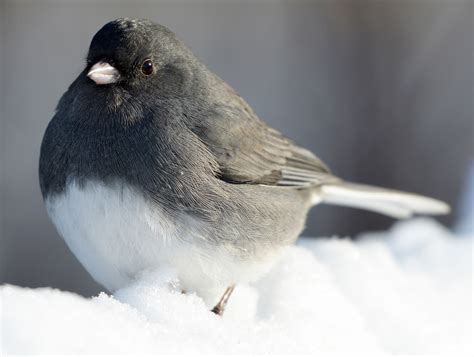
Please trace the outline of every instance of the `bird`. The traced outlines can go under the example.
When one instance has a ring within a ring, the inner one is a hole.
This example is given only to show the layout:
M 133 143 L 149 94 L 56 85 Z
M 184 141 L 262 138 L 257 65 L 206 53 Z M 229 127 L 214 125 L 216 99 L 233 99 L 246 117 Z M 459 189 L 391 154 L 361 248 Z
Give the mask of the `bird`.
M 329 204 L 359 208 L 384 214 L 399 219 L 418 214 L 433 215 L 449 213 L 449 205 L 439 200 L 414 194 L 348 182 L 334 175 L 322 160 L 261 120 L 243 98 L 230 86 L 210 70 L 166 27 L 145 19 L 122 18 L 106 23 L 92 38 L 84 68 L 62 96 L 44 134 L 39 157 L 39 182 L 48 215 L 71 251 L 94 279 L 106 289 L 113 292 L 129 284 L 145 271 L 152 269 L 172 269 L 176 274 L 183 292 L 193 292 L 202 297 L 207 307 L 217 315 L 222 315 L 235 286 L 256 281 L 267 273 L 286 247 L 294 244 L 304 227 L 308 211 L 317 204 Z

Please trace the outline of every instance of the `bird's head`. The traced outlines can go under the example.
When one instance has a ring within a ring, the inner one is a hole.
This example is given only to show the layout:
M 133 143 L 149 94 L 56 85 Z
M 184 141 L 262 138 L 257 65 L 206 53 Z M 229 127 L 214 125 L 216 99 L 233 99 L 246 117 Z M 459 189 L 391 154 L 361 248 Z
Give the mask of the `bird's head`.
M 112 21 L 103 26 L 92 39 L 87 58 L 87 66 L 84 73 L 93 85 L 97 86 L 104 90 L 108 88 L 119 88 L 133 91 L 135 95 L 141 91 L 146 92 L 155 91 L 157 95 L 178 95 L 192 72 L 193 57 L 188 49 L 175 37 L 174 33 L 165 27 L 146 20 L 124 18 Z

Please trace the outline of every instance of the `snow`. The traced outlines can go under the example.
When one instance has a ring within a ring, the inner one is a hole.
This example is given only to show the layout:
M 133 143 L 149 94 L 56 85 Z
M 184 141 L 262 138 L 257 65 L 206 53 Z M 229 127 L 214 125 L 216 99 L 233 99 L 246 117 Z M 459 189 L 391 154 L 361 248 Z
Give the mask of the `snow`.
M 289 248 L 267 276 L 255 285 L 237 287 L 222 318 L 210 313 L 199 296 L 182 294 L 173 272 L 147 272 L 133 284 L 111 296 L 104 293 L 90 299 L 50 288 L 32 289 L 6 285 L 1 287 L 1 348 L 4 353 L 165 353 L 184 352 L 219 353 L 234 352 L 297 353 L 302 352 L 366 354 L 371 353 L 436 353 L 451 354 L 472 353 L 472 265 L 473 237 L 464 232 L 462 237 L 456 236 L 434 220 L 418 219 L 396 223 L 389 231 L 364 234 L 356 241 L 335 238 L 301 239 L 298 246 Z

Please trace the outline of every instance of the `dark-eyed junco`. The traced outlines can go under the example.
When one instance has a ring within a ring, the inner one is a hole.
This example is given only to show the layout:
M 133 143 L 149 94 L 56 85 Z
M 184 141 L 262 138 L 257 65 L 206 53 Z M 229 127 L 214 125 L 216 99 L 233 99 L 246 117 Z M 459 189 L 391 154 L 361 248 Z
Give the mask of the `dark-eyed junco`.
M 145 269 L 171 268 L 177 273 L 183 290 L 196 292 L 204 297 L 214 312 L 221 314 L 235 284 L 256 280 L 269 268 L 283 247 L 294 243 L 303 228 L 308 210 L 318 202 L 362 208 L 401 218 L 415 214 L 442 214 L 450 211 L 446 203 L 417 195 L 345 182 L 333 175 L 322 161 L 309 151 L 298 146 L 260 120 L 249 106 L 231 87 L 205 67 L 167 28 L 148 21 L 125 18 L 107 23 L 93 38 L 87 58 L 87 65 L 59 101 L 56 113 L 48 126 L 42 143 L 39 171 L 41 189 L 50 217 L 70 248 L 94 279 L 111 291 L 124 286 Z

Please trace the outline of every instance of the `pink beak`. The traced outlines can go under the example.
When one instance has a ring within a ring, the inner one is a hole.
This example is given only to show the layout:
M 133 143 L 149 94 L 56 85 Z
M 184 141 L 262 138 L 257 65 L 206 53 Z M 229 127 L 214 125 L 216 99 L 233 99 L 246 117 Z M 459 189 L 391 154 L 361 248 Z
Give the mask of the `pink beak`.
M 118 70 L 106 62 L 100 61 L 92 66 L 87 75 L 90 79 L 94 81 L 98 85 L 102 85 L 116 83 L 120 76 Z

